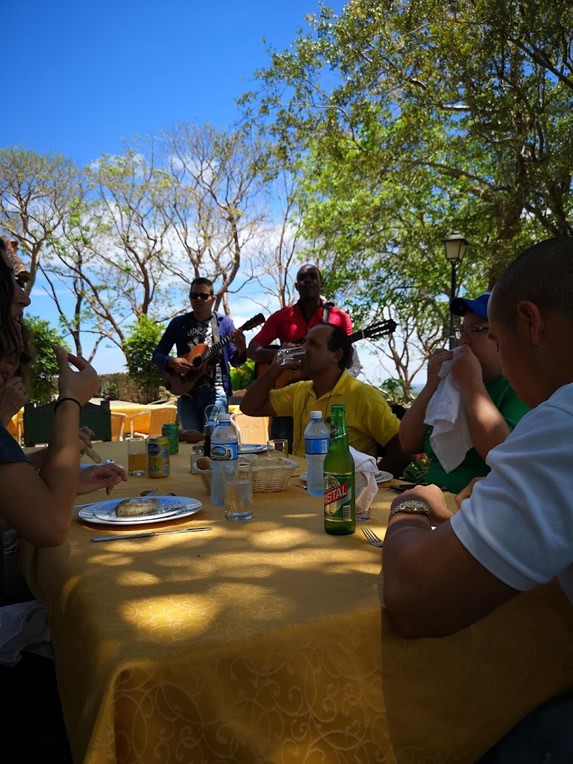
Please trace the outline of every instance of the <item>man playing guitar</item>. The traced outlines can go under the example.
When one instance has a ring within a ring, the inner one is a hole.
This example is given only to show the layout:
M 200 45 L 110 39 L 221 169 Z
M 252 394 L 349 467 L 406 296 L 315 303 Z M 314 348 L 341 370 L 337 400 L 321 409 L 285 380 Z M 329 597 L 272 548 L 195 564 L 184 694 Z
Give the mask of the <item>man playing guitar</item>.
M 288 306 L 272 314 L 266 321 L 262 329 L 250 342 L 248 348 L 248 356 L 258 364 L 271 364 L 279 347 L 267 347 L 277 339 L 282 347 L 302 345 L 309 329 L 320 324 L 329 324 L 339 326 L 350 336 L 352 329 L 352 323 L 349 315 L 321 298 L 321 276 L 317 265 L 305 264 L 298 270 L 295 287 L 299 294 L 299 299 L 294 305 Z M 280 437 L 289 439 L 289 450 L 292 446 L 292 417 L 274 417 L 271 421 L 271 437 Z M 292 382 L 301 379 L 301 374 L 291 373 Z
M 153 362 L 163 371 L 183 379 L 196 373 L 201 377 L 191 389 L 180 396 L 177 404 L 179 420 L 184 430 L 203 431 L 205 407 L 215 403 L 221 412 L 227 412 L 227 401 L 232 392 L 229 370 L 229 364 L 238 367 L 246 361 L 246 341 L 242 331 L 237 330 L 229 317 L 212 311 L 215 296 L 212 281 L 201 277 L 192 282 L 190 289 L 191 312 L 172 319 L 153 353 Z M 207 367 L 203 366 L 197 370 L 187 357 L 197 345 L 212 345 L 230 336 L 233 340 L 227 342 L 215 358 L 215 362 Z M 177 357 L 168 355 L 175 344 Z

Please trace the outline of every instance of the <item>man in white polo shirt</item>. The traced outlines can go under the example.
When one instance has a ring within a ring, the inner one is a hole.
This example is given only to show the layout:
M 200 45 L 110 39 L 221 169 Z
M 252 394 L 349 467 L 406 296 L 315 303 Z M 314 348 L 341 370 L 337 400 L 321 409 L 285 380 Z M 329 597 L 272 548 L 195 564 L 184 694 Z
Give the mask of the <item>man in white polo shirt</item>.
M 520 593 L 556 577 L 573 605 L 573 277 L 573 238 L 562 237 L 541 242 L 523 253 L 504 272 L 493 289 L 488 308 L 489 337 L 497 343 L 502 362 L 502 372 L 517 393 L 532 409 L 502 444 L 490 451 L 486 461 L 492 472 L 478 483 L 455 516 L 447 509 L 442 492 L 435 486 L 418 487 L 393 500 L 383 552 L 383 598 L 388 614 L 398 631 L 405 637 L 441 636 L 455 632 L 477 621 Z M 573 735 L 559 721 L 573 714 L 573 697 L 567 695 L 547 708 L 542 706 L 521 724 L 521 743 L 508 738 L 506 757 L 487 761 L 573 761 Z

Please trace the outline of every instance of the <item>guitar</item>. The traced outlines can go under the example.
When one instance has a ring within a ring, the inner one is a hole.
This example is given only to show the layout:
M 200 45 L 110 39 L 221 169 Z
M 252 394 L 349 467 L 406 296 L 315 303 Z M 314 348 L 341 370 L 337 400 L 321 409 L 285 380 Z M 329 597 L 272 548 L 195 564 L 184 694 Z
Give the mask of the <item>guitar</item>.
M 381 336 L 393 333 L 397 327 L 396 322 L 391 319 L 386 319 L 374 323 L 348 336 L 352 344 L 363 339 L 375 339 Z M 298 370 L 287 370 L 280 374 L 275 383 L 275 389 L 281 388 L 299 380 L 304 379 L 304 375 Z M 270 365 L 270 363 L 257 363 L 255 366 L 255 378 L 259 378 L 266 370 Z M 279 350 L 277 346 L 269 346 L 273 349 Z
M 205 344 L 200 344 L 192 348 L 185 357 L 186 361 L 194 367 L 185 374 L 180 374 L 169 368 L 163 371 L 163 379 L 166 388 L 175 395 L 179 396 L 188 393 L 206 376 L 211 373 L 213 367 L 217 360 L 220 350 L 231 341 L 231 335 L 224 337 L 209 347 Z M 247 331 L 264 323 L 265 317 L 260 313 L 239 327 L 239 331 Z

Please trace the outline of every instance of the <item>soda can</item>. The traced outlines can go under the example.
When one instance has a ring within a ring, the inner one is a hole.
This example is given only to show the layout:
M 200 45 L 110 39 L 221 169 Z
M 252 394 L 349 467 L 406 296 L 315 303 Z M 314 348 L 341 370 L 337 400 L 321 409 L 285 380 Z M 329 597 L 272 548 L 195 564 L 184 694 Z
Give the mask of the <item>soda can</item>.
M 168 477 L 170 473 L 170 460 L 169 447 L 170 445 L 169 438 L 162 436 L 150 437 L 148 440 L 148 474 L 150 478 L 157 478 Z
M 179 450 L 179 434 L 178 425 L 175 423 L 166 423 L 162 425 L 162 436 L 169 438 L 169 451 L 170 455 L 178 454 Z

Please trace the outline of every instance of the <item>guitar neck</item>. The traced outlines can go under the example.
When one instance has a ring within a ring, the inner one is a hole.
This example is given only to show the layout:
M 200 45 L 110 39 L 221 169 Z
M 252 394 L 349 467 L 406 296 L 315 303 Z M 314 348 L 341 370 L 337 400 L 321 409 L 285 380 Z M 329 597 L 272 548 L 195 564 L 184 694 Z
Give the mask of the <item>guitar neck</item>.
M 227 335 L 226 337 L 219 340 L 208 349 L 202 356 L 202 361 L 209 361 L 214 356 L 227 344 L 231 341 L 231 335 Z

